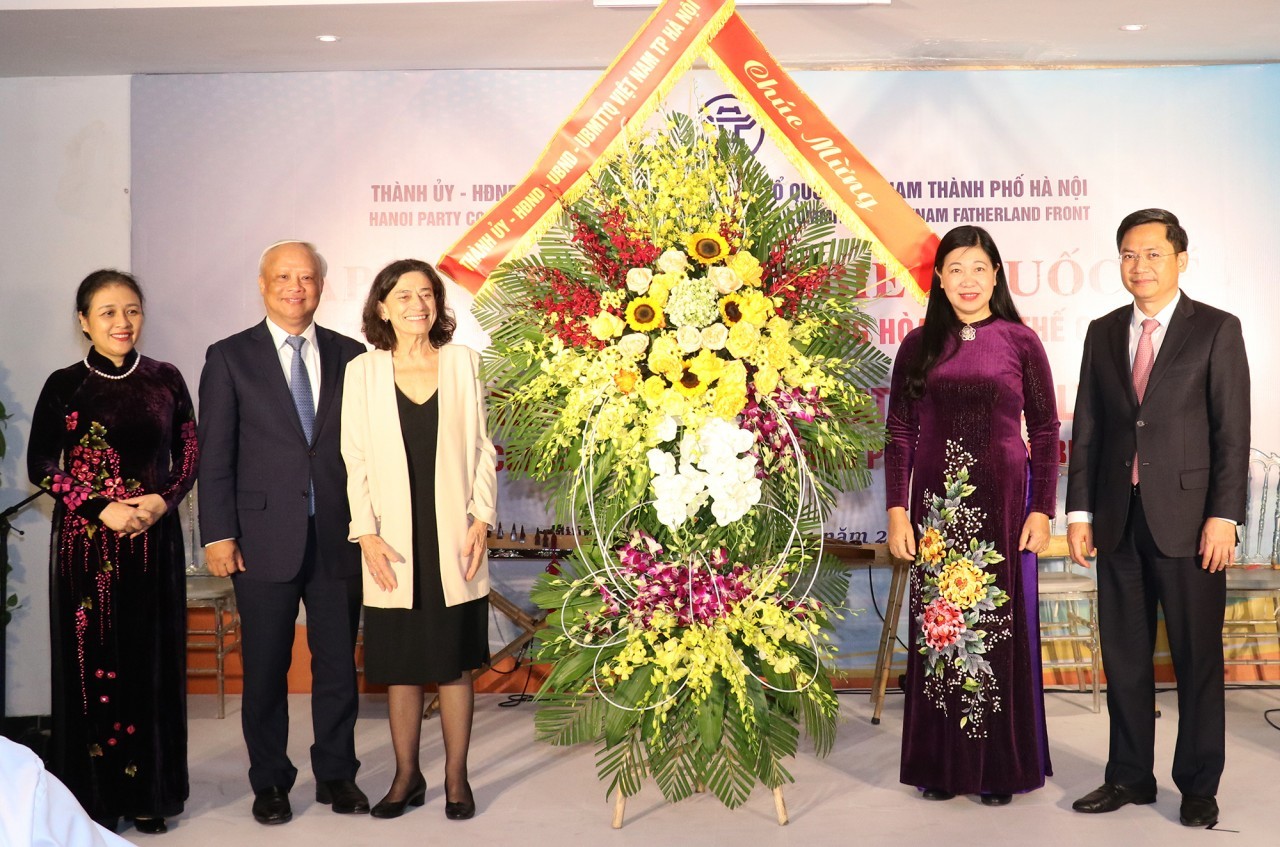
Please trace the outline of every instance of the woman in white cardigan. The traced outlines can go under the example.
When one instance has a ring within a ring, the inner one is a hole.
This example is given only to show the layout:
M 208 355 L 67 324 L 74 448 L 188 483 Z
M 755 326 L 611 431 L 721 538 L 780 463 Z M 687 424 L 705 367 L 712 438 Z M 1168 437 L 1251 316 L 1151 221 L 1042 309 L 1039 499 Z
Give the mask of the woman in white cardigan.
M 376 818 L 398 817 L 408 805 L 420 806 L 425 802 L 426 783 L 420 769 L 419 747 L 425 683 L 438 683 L 445 754 L 445 814 L 452 819 L 470 819 L 476 806 L 466 777 L 474 698 L 470 672 L 488 662 L 488 573 L 485 535 L 495 521 L 496 453 L 487 432 L 478 354 L 450 342 L 455 324 L 446 308 L 443 282 L 431 264 L 413 259 L 392 262 L 376 276 L 364 306 L 362 330 L 375 349 L 352 360 L 346 371 L 342 412 L 342 453 L 347 467 L 351 522 L 348 538 L 360 544 L 364 558 L 365 676 L 371 682 L 387 685 L 396 774 L 387 795 L 370 812 Z

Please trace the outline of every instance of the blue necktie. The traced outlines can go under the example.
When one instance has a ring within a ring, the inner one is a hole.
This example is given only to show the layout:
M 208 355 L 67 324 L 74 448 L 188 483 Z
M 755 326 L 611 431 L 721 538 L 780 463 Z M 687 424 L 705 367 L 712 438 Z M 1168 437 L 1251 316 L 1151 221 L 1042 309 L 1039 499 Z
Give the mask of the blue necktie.
M 291 365 L 290 392 L 306 439 L 309 445 L 313 438 L 315 414 L 311 384 L 301 351 L 302 346 L 307 340 L 301 336 L 289 336 L 285 342 L 294 350 Z M 309 514 L 314 516 L 315 506 L 314 485 L 312 481 L 309 485 Z

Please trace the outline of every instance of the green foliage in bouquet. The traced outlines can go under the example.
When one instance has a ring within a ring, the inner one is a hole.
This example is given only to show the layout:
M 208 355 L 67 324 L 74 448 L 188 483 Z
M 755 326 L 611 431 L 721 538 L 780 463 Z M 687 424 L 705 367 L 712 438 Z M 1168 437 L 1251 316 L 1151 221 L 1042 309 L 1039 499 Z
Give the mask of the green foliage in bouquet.
M 872 325 L 859 300 L 872 254 L 865 242 L 836 238 L 831 216 L 821 203 L 775 198 L 772 178 L 737 137 L 685 115 L 671 114 L 657 130 L 631 138 L 622 154 L 598 168 L 585 191 L 563 198 L 564 212 L 528 257 L 498 267 L 476 299 L 475 312 L 494 342 L 485 357 L 492 429 L 505 446 L 508 472 L 546 482 L 558 521 L 583 528 L 588 539 L 561 568 L 538 581 L 533 599 L 550 613 L 538 655 L 555 666 L 539 697 L 538 737 L 558 744 L 601 743 L 598 770 L 611 787 L 633 795 L 648 774 L 672 802 L 704 784 L 728 806 L 740 805 L 757 781 L 773 788 L 791 779 L 780 760 L 795 753 L 802 728 L 821 755 L 831 748 L 838 708 L 826 671 L 830 617 L 845 599 L 848 575 L 838 566 L 822 567 L 819 538 L 837 494 L 867 484 L 866 455 L 884 444 L 871 391 L 887 374 L 887 360 L 868 340 Z

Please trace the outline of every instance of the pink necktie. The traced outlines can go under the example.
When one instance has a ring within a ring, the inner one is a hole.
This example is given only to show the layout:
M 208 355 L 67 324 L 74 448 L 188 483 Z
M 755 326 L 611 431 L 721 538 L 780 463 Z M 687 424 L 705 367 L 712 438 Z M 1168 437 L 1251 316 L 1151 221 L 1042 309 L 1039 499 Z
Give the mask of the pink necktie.
M 1152 339 L 1152 335 L 1160 325 L 1156 319 L 1145 319 L 1142 323 L 1142 333 L 1138 342 L 1133 364 L 1132 375 L 1135 392 L 1140 405 L 1143 399 L 1154 361 L 1154 353 Z M 1139 483 L 1139 465 L 1137 453 L 1135 450 L 1131 474 L 1131 481 L 1134 486 Z

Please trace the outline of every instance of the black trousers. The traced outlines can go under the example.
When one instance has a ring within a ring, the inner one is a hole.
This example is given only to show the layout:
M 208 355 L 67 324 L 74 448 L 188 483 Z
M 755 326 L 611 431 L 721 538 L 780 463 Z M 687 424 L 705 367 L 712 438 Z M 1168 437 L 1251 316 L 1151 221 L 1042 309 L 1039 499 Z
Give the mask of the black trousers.
M 1110 720 L 1110 746 L 1105 781 L 1154 792 L 1155 686 L 1153 662 L 1157 624 L 1157 604 L 1163 612 L 1177 684 L 1179 718 L 1172 777 L 1182 794 L 1216 796 L 1225 758 L 1224 660 L 1221 634 L 1225 610 L 1225 572 L 1210 573 L 1202 568 L 1200 557 L 1170 558 L 1162 555 L 1151 536 L 1140 496 L 1133 496 L 1122 542 L 1113 553 L 1098 555 L 1099 623 Z
M 244 681 L 242 704 L 242 728 L 250 760 L 249 779 L 255 794 L 271 787 L 291 789 L 298 773 L 286 752 L 289 728 L 287 676 L 291 661 L 299 602 L 306 608 L 308 646 L 311 653 L 312 692 L 311 705 L 314 743 L 310 749 L 313 774 L 317 781 L 353 779 L 360 764 L 355 755 L 354 732 L 358 703 L 354 650 L 361 604 L 361 578 L 337 578 L 318 572 L 314 523 L 310 527 L 303 567 L 295 579 L 286 583 L 256 582 L 238 574 L 233 581 L 241 620 Z M 254 563 L 246 562 L 247 574 Z

